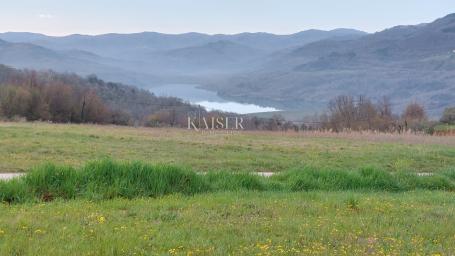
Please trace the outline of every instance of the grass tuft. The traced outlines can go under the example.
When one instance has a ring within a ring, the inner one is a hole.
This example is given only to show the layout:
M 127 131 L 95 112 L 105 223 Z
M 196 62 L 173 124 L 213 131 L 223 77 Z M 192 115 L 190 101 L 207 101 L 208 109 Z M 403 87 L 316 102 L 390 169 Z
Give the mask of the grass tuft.
M 251 190 L 262 191 L 268 189 L 263 179 L 258 175 L 247 173 L 241 173 L 219 172 L 210 172 L 205 175 L 205 179 L 211 186 L 212 190 L 217 191 L 228 191 L 247 190 Z
M 48 164 L 35 168 L 22 177 L 7 181 L 0 182 L 0 201 L 6 203 L 15 203 L 52 201 L 58 199 L 67 200 L 81 198 L 92 200 L 98 200 L 120 198 L 157 197 L 169 194 L 193 195 L 198 193 L 228 191 L 313 191 L 317 190 L 330 191 L 382 191 L 395 192 L 421 189 L 428 190 L 436 190 L 455 191 L 454 171 L 450 170 L 429 176 L 421 176 L 411 173 L 391 173 L 371 168 L 366 168 L 356 171 L 319 170 L 314 168 L 293 169 L 276 175 L 269 178 L 249 173 L 213 172 L 201 174 L 179 167 L 167 165 L 151 165 L 138 162 L 118 162 L 107 159 L 99 161 L 90 162 L 83 167 L 76 169 L 71 167 Z

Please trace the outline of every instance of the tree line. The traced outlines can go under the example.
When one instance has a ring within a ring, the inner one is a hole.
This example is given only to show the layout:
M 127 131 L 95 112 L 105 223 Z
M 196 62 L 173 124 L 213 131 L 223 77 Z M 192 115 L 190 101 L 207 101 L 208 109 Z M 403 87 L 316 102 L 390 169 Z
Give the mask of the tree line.
M 188 111 L 194 111 L 196 107 L 179 99 L 170 97 L 158 97 L 148 91 L 117 83 L 106 82 L 93 75 L 84 78 L 74 74 L 63 74 L 47 71 L 19 70 L 0 65 L 0 117 L 4 119 L 24 118 L 29 121 L 41 120 L 62 123 L 89 123 L 131 125 L 146 125 L 151 123 L 155 115 L 161 115 L 166 112 L 177 113 L 181 116 Z
M 320 128 L 336 131 L 349 130 L 372 130 L 386 132 L 421 131 L 431 132 L 433 127 L 441 123 L 446 123 L 453 124 L 455 121 L 454 108 L 447 108 L 439 122 L 429 120 L 427 114 L 423 105 L 416 102 L 410 102 L 405 108 L 401 114 L 392 113 L 392 105 L 390 100 L 386 96 L 374 103 L 369 97 L 361 96 L 356 97 L 343 95 L 330 100 L 327 113 L 319 116 L 320 122 Z
M 56 122 L 87 123 L 106 123 L 113 122 L 115 113 L 110 111 L 102 101 L 92 89 L 86 89 L 58 83 L 44 86 L 36 84 L 22 85 L 8 85 L 0 87 L 0 114 L 9 119 L 16 117 L 25 117 L 28 121 L 41 120 L 48 120 Z
M 433 133 L 435 127 L 442 124 L 451 125 L 455 125 L 455 107 L 447 108 L 438 122 L 429 119 L 427 114 L 423 105 L 416 102 L 410 102 L 401 113 L 394 113 L 392 104 L 388 97 L 383 97 L 375 102 L 371 99 L 365 96 L 360 96 L 356 97 L 347 95 L 342 95 L 334 98 L 330 101 L 326 110 L 323 114 L 317 114 L 307 117 L 302 120 L 287 120 L 282 116 L 278 114 L 269 118 L 249 117 L 246 127 L 252 130 L 298 131 L 303 130 L 317 130 L 337 132 L 348 131 L 366 131 L 366 130 L 383 132 L 398 133 L 408 131 Z
M 64 74 L 47 71 L 20 70 L 0 65 L 0 119 L 7 119 L 24 118 L 29 121 L 49 121 L 61 123 L 91 123 L 125 125 L 137 125 L 155 127 L 188 127 L 188 116 L 194 117 L 203 116 L 207 118 L 222 116 L 239 116 L 235 114 L 216 111 L 209 111 L 199 106 L 192 105 L 177 98 L 169 97 L 158 97 L 148 91 L 117 83 L 106 82 L 93 75 L 84 78 L 74 74 Z M 437 123 L 455 124 L 455 107 L 447 108 L 439 122 L 430 121 L 422 105 L 412 101 L 401 114 L 393 114 L 391 102 L 386 96 L 375 102 L 366 96 L 339 96 L 331 100 L 325 113 L 307 118 L 303 121 L 289 120 L 278 114 L 268 118 L 262 118 L 254 116 L 243 116 L 245 130 L 328 130 L 337 132 L 347 130 L 373 130 L 385 132 L 400 132 L 408 130 L 421 131 L 430 131 Z

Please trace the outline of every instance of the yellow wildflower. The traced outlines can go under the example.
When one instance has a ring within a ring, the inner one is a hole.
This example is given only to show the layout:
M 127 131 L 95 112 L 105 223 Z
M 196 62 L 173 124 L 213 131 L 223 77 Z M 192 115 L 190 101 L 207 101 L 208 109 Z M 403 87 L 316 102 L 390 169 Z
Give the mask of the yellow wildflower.
M 98 222 L 98 223 L 103 224 L 105 221 L 106 220 L 104 216 L 100 216 L 97 218 Z

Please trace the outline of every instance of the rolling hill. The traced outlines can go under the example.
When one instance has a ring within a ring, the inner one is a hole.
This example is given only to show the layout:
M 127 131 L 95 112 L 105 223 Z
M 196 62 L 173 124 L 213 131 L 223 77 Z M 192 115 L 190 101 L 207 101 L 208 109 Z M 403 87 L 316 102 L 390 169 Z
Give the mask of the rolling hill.
M 53 37 L 40 34 L 17 32 L 9 32 L 0 34 L 0 39 L 7 41 L 8 47 L 0 48 L 0 63 L 20 68 L 47 69 L 53 69 L 62 72 L 74 72 L 81 75 L 94 74 L 104 79 L 146 87 L 166 83 L 201 83 L 219 74 L 225 75 L 254 69 L 264 61 L 258 59 L 266 57 L 273 52 L 291 47 L 300 46 L 323 39 L 334 38 L 358 37 L 366 34 L 357 30 L 343 29 L 329 31 L 310 30 L 290 35 L 278 35 L 263 33 L 245 33 L 233 35 L 210 35 L 197 33 L 175 34 L 164 34 L 153 32 L 147 32 L 131 34 L 107 34 L 94 36 L 86 35 L 72 35 L 61 37 Z M 25 50 L 15 50 L 21 47 Z
M 256 71 L 242 74 L 230 79 L 226 83 L 216 83 L 216 90 L 226 97 L 260 103 L 269 102 L 284 109 L 302 109 L 326 106 L 330 99 L 340 94 L 365 95 L 375 98 L 386 96 L 391 98 L 397 110 L 403 109 L 409 101 L 417 101 L 425 105 L 430 115 L 435 116 L 440 114 L 444 108 L 455 103 L 455 13 L 430 23 L 411 26 L 399 26 L 377 33 L 350 40 L 324 40 L 286 51 L 276 55 Z
M 244 33 L 232 35 L 190 33 L 173 35 L 150 32 L 132 34 L 76 35 L 57 37 L 28 33 L 1 33 L 0 63 L 22 68 L 54 69 L 60 72 L 73 72 L 83 75 L 93 73 L 104 79 L 146 87 L 168 83 L 186 83 L 201 84 L 206 88 L 217 92 L 226 99 L 275 107 L 284 110 L 301 110 L 316 112 L 324 110 L 330 99 L 340 94 L 365 95 L 373 98 L 390 97 L 396 111 L 401 111 L 409 101 L 417 101 L 425 105 L 431 117 L 439 115 L 445 107 L 454 104 L 455 88 L 455 13 L 430 23 L 411 26 L 397 26 L 371 35 L 353 29 L 339 29 L 328 31 L 310 30 L 288 35 L 277 35 L 266 33 Z

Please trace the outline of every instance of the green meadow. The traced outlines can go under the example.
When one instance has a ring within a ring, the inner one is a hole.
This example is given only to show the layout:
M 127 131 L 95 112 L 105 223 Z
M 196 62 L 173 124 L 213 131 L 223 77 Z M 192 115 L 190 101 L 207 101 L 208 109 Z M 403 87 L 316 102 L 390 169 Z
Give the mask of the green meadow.
M 194 195 L 196 196 L 172 195 L 156 198 L 118 199 L 98 201 L 78 200 L 0 206 L 0 255 L 6 255 L 294 255 L 452 255 L 455 250 L 455 203 L 452 192 L 440 192 L 418 191 L 400 193 L 356 192 L 266 192 L 241 191 Z
M 108 126 L 37 123 L 0 123 L 0 172 L 25 172 L 23 176 L 7 181 L 0 181 L 0 255 L 453 255 L 455 251 L 455 138 L 406 134 L 399 135 L 364 133 L 276 132 L 202 133 L 180 129 L 160 129 Z M 260 176 L 257 172 L 273 172 L 271 177 Z
M 0 172 L 22 172 L 46 162 L 71 165 L 75 167 L 84 165 L 88 161 L 109 158 L 116 160 L 139 161 L 155 164 L 169 164 L 190 168 L 196 171 L 206 171 L 219 170 L 243 172 L 279 172 L 294 168 L 311 167 L 319 169 L 346 170 L 354 170 L 370 167 L 386 171 L 436 172 L 455 166 L 455 137 L 440 137 L 405 135 L 400 136 L 363 134 L 342 134 L 279 132 L 243 132 L 234 134 L 216 133 L 201 133 L 180 129 L 160 129 L 89 125 L 78 125 L 35 123 L 0 123 Z

